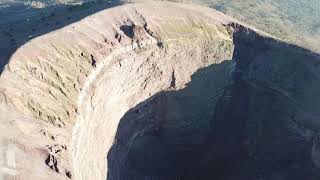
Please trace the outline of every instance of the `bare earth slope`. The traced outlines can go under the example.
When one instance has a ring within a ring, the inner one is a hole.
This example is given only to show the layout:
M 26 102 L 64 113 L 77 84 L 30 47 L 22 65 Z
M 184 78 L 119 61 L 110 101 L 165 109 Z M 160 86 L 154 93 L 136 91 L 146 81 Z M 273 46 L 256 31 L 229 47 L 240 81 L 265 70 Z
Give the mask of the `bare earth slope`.
M 261 176 L 273 179 L 294 179 L 294 177 L 307 177 L 314 179 L 319 177 L 320 153 L 318 131 L 320 127 L 319 120 L 320 113 L 319 106 L 319 56 L 307 50 L 282 42 L 264 33 L 241 24 L 235 20 L 213 10 L 203 7 L 164 2 L 150 2 L 143 4 L 130 4 L 102 11 L 73 24 L 31 40 L 14 53 L 0 78 L 0 115 L 1 170 L 3 179 L 66 179 L 71 178 L 79 180 L 126 179 L 142 179 L 146 177 L 155 177 L 161 179 L 200 177 L 204 179 L 235 179 L 255 179 Z M 293 169 L 305 167 L 298 172 Z M 227 170 L 234 173 L 221 174 Z M 289 153 L 293 146 L 296 150 Z M 276 155 L 280 156 L 270 161 Z

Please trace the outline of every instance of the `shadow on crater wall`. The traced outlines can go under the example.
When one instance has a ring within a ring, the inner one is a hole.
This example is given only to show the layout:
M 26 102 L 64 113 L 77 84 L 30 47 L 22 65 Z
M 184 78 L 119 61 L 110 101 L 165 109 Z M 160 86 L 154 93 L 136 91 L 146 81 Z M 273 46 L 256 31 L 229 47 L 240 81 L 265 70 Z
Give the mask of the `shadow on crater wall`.
M 309 97 L 303 101 L 299 101 L 300 95 L 290 88 L 292 84 L 287 79 L 292 79 L 294 84 L 303 85 L 300 90 L 305 91 L 309 88 L 320 89 L 312 85 L 315 81 L 319 68 L 311 72 L 305 70 L 313 66 L 317 67 L 320 60 L 319 56 L 299 47 L 276 41 L 272 39 L 263 37 L 243 27 L 236 27 L 234 38 L 235 48 L 233 58 L 237 65 L 232 74 L 232 80 L 227 83 L 222 81 L 229 79 L 224 76 L 231 65 L 232 61 L 225 61 L 197 71 L 192 77 L 186 88 L 176 91 L 160 92 L 128 111 L 120 120 L 113 145 L 108 153 L 108 170 L 107 174 L 108 180 L 119 179 L 183 179 L 254 180 L 258 179 L 285 180 L 318 179 L 320 175 L 319 170 L 312 161 L 312 148 L 316 142 L 312 141 L 318 132 L 308 129 L 311 137 L 306 137 L 299 133 L 299 130 L 292 128 L 292 124 L 297 122 L 299 128 L 305 130 L 303 126 L 315 120 L 298 114 L 309 113 L 316 114 L 320 112 L 319 108 L 312 109 L 308 108 Z M 269 73 L 283 77 L 279 80 L 275 80 L 267 74 Z M 292 120 L 292 113 L 296 113 L 295 117 L 300 119 Z M 306 108 L 297 110 L 297 104 Z M 260 69 L 267 68 L 267 72 Z M 301 72 L 297 69 L 306 69 Z M 289 71 L 283 76 L 284 71 Z M 291 74 L 299 74 L 295 77 Z
M 222 93 L 222 89 L 225 84 L 226 79 L 219 79 L 219 77 L 224 76 L 231 62 L 225 60 L 223 63 L 211 66 L 200 70 L 192 76 L 192 80 L 184 89 L 177 91 L 160 92 L 127 112 L 120 121 L 116 136 L 116 140 L 108 155 L 108 167 L 109 165 L 108 179 L 122 179 L 126 177 L 135 177 L 138 179 L 143 175 L 147 176 L 160 177 L 165 179 L 184 176 L 193 168 L 197 166 L 193 161 L 200 159 L 199 154 L 195 151 L 204 143 L 211 130 L 210 125 L 215 103 L 218 98 L 217 94 Z

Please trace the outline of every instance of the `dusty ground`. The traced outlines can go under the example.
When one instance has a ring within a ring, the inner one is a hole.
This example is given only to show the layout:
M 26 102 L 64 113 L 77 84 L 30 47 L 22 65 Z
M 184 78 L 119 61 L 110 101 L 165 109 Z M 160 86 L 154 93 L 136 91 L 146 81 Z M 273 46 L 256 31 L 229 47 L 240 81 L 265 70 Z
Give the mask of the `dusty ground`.
M 70 171 L 69 160 L 67 156 L 60 156 L 60 154 L 65 154 L 66 149 L 62 148 L 69 144 L 68 137 L 70 137 L 70 133 L 65 129 L 57 128 L 51 125 L 44 123 L 38 119 L 31 117 L 27 115 L 23 115 L 12 108 L 2 101 L 1 100 L 0 109 L 1 116 L 0 135 L 1 138 L 0 143 L 0 166 L 1 170 L 0 175 L 0 180 L 15 179 L 49 179 L 50 176 L 54 179 L 67 179 L 64 173 Z M 51 156 L 59 157 L 59 168 L 60 174 L 48 166 L 50 163 L 44 162 Z

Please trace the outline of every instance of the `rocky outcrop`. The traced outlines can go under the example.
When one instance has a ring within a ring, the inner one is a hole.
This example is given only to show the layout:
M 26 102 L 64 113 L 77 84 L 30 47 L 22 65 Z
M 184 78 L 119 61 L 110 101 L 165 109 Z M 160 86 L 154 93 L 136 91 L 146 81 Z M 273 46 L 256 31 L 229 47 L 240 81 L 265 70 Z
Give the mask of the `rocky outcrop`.
M 187 17 L 183 19 L 167 17 L 160 20 L 153 18 L 151 22 L 147 22 L 136 7 L 129 5 L 123 9 L 124 16 L 115 15 L 115 10 L 105 11 L 91 16 L 80 22 L 68 26 L 59 31 L 50 33 L 39 38 L 33 40 L 25 45 L 15 52 L 6 70 L 2 75 L 2 87 L 5 95 L 19 110 L 47 121 L 58 126 L 64 126 L 69 123 L 73 123 L 77 113 L 77 101 L 79 94 L 83 89 L 84 83 L 97 64 L 104 65 L 108 61 L 104 59 L 111 59 L 119 55 L 137 48 L 142 48 L 148 44 L 157 43 L 160 45 L 164 40 L 173 41 L 176 39 L 204 39 L 207 41 L 218 38 L 231 41 L 226 29 L 217 23 L 209 22 L 211 18 L 203 17 L 199 18 Z M 108 16 L 112 17 L 111 20 L 105 21 L 99 20 Z M 24 87 L 33 87 L 32 89 Z
M 74 171 L 71 176 L 77 179 L 100 179 L 106 176 L 105 169 L 106 165 L 105 161 L 108 149 L 112 143 L 112 138 L 117 128 L 117 122 L 126 110 L 161 90 L 182 88 L 189 81 L 192 74 L 200 68 L 208 66 L 213 63 L 219 63 L 225 60 L 230 60 L 233 46 L 229 29 L 222 24 L 227 18 L 219 14 L 215 17 L 216 13 L 204 8 L 206 12 L 190 6 L 178 6 L 174 4 L 159 3 L 155 6 L 151 4 L 145 5 L 139 4 L 125 6 L 100 12 L 62 29 L 45 35 L 30 41 L 15 52 L 1 77 L 1 90 L 7 103 L 12 105 L 19 111 L 70 132 L 74 129 L 73 141 L 69 152 L 73 154 Z M 64 149 L 60 152 L 53 152 L 48 148 L 49 152 L 43 161 L 53 170 L 62 174 L 71 168 L 63 167 L 67 170 L 60 169 L 61 159 L 68 156 L 68 152 Z M 101 109 L 101 113 L 94 113 L 100 117 L 91 117 L 92 109 Z M 64 144 L 52 144 L 44 148 L 53 147 Z M 160 10 L 169 5 L 168 11 Z M 49 139 L 55 141 L 54 136 L 49 135 Z M 110 130 L 104 134 L 106 125 Z M 109 116 L 108 120 L 104 120 L 103 116 Z M 96 145 L 102 148 L 91 148 Z M 97 138 L 97 134 L 101 134 L 101 138 Z M 102 89 L 109 86 L 110 90 Z M 189 15 L 189 10 L 195 13 Z M 110 81 L 110 77 L 117 78 Z M 105 102 L 100 104 L 95 101 Z M 96 164 L 92 164 L 93 158 Z M 41 134 L 45 136 L 49 133 Z

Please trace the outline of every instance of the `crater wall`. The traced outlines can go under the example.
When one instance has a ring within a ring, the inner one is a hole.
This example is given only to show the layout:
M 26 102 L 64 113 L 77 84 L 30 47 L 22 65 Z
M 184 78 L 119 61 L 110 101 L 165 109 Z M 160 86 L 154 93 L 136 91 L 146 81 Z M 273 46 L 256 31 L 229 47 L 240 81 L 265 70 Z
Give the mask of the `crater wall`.
M 28 118 L 17 116 L 2 116 L 2 129 L 9 127 L 15 130 L 9 136 L 0 138 L 3 147 L 24 144 L 13 152 L 31 156 L 29 161 L 17 161 L 18 165 L 8 177 L 22 179 L 21 174 L 28 172 L 30 177 L 37 173 L 37 169 L 27 171 L 25 167 L 34 159 L 43 164 L 32 163 L 45 169 L 42 178 L 72 178 L 81 180 L 96 179 L 121 179 L 129 177 L 140 179 L 146 177 L 186 179 L 192 177 L 206 179 L 213 177 L 224 179 L 233 178 L 245 179 L 256 178 L 261 175 L 275 180 L 280 177 L 292 178 L 306 176 L 312 178 L 320 176 L 318 172 L 320 155 L 318 136 L 320 112 L 318 106 L 319 55 L 305 49 L 286 43 L 215 11 L 204 7 L 164 2 L 149 2 L 142 4 L 129 4 L 99 12 L 58 30 L 34 39 L 24 45 L 14 53 L 0 78 L 1 102 L 1 112 L 23 114 Z M 22 124 L 27 122 L 30 126 L 37 124 L 33 130 L 20 132 Z M 38 144 L 27 143 L 30 137 L 36 137 L 41 139 Z M 295 173 L 295 167 L 308 167 Z M 294 146 L 296 151 L 287 153 Z M 224 174 L 227 169 L 234 173 Z M 268 157 L 276 157 L 274 162 Z

